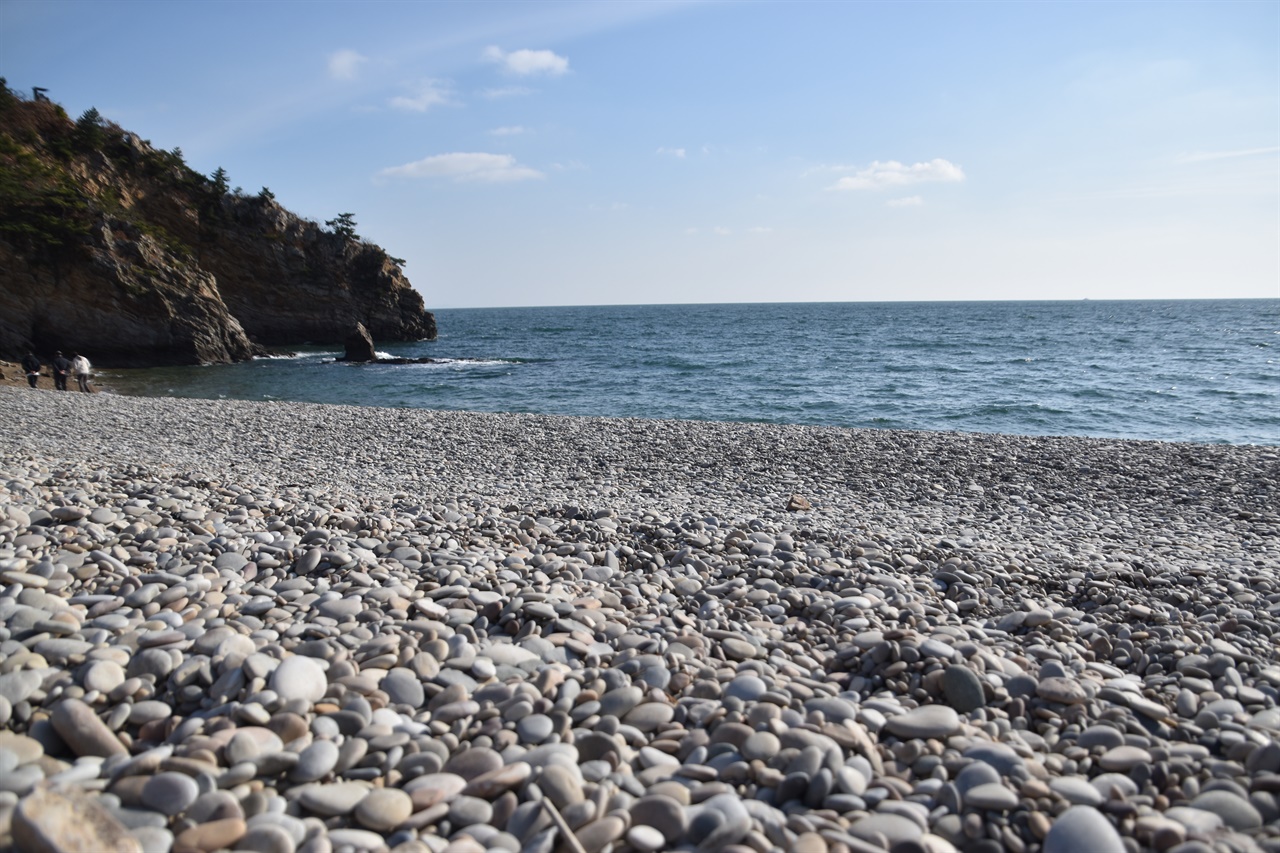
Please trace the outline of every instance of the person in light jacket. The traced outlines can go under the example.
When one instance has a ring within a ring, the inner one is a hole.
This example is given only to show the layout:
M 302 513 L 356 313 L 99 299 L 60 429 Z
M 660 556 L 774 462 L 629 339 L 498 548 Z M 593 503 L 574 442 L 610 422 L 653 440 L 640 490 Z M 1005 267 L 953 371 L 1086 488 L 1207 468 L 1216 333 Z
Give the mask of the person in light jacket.
M 73 375 L 77 382 L 80 391 L 85 392 L 91 392 L 91 364 L 87 358 L 77 353 L 73 353 L 73 357 L 71 366 Z

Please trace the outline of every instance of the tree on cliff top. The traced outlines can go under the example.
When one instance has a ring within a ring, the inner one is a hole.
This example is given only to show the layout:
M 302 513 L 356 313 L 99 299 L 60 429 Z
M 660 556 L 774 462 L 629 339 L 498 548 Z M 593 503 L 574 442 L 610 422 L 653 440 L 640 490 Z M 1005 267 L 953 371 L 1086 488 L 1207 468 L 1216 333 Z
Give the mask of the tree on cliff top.
M 341 236 L 349 240 L 360 240 L 355 230 L 355 218 L 353 213 L 347 212 L 338 215 L 335 219 L 326 221 L 325 225 L 332 229 L 333 233 Z

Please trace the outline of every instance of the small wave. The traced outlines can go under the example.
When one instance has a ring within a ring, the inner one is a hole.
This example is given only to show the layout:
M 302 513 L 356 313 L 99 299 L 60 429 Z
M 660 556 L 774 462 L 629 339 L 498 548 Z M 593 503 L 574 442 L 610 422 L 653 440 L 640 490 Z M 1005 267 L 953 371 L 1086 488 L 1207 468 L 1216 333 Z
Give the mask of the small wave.
M 288 352 L 284 353 L 271 353 L 255 356 L 251 359 L 255 361 L 299 360 L 307 358 L 313 358 L 322 353 L 309 353 Z M 328 353 L 323 353 L 323 355 L 328 355 Z
M 483 366 L 490 365 L 502 365 L 527 363 L 526 360 L 516 359 L 488 358 L 438 358 L 434 363 L 438 364 Z

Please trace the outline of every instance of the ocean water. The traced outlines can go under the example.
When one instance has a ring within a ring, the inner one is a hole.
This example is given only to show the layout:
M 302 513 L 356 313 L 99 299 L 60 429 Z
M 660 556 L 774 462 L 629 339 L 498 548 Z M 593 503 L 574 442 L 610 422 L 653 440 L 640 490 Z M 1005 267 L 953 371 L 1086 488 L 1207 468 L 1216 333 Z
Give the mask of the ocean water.
M 307 348 L 288 358 L 259 359 L 245 364 L 107 372 L 106 383 L 127 393 L 504 412 L 715 420 L 1038 435 L 1073 435 L 1200 442 L 1280 445 L 1280 300 L 1249 300 L 661 305 L 437 310 L 438 341 L 378 345 L 388 355 L 439 358 L 436 364 L 391 366 L 333 363 L 339 348 Z

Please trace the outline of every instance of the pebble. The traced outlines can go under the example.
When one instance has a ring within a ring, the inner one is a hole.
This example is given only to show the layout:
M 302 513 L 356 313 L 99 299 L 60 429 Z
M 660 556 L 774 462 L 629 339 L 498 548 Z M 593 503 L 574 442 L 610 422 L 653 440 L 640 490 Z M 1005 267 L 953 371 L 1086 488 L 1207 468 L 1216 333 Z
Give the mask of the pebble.
M 117 833 L 121 849 L 312 853 L 383 848 L 403 853 L 565 849 L 866 851 L 1064 851 L 1273 846 L 1280 812 L 1280 659 L 1269 631 L 1279 597 L 1273 449 L 1127 442 L 251 404 L 96 396 L 72 400 L 0 390 L 19 450 L 0 449 L 0 806 L 11 808 L 15 837 L 73 799 L 77 816 L 97 807 L 105 822 L 64 820 L 59 831 Z M 164 467 L 138 461 L 132 423 L 176 424 L 149 439 Z M 92 466 L 77 427 L 94 423 Z M 273 441 L 245 445 L 246 431 Z

